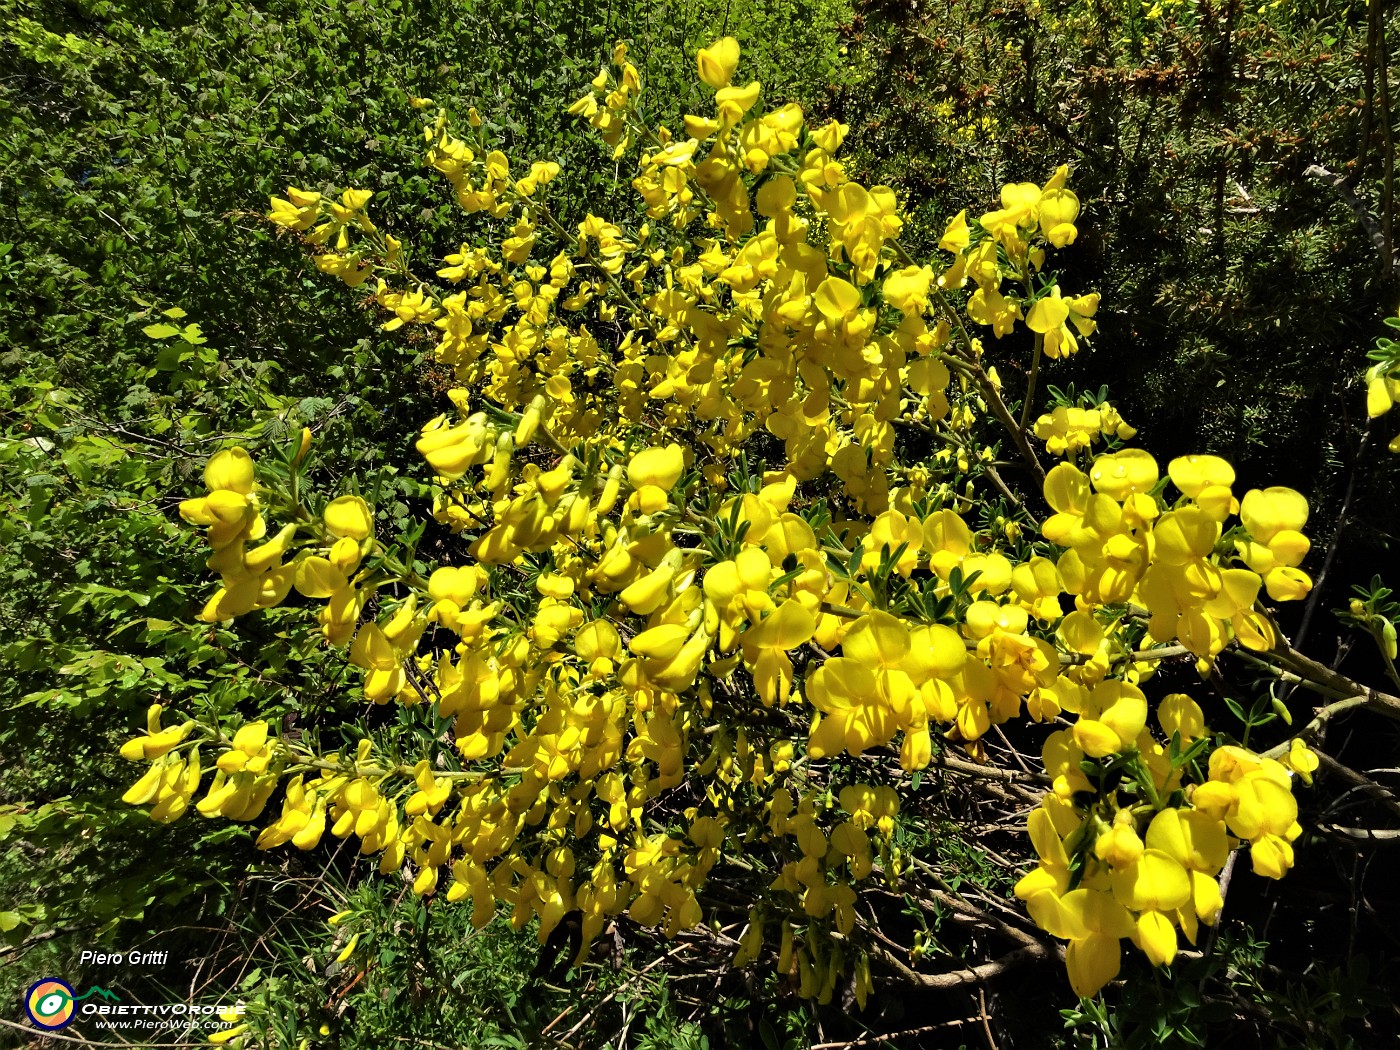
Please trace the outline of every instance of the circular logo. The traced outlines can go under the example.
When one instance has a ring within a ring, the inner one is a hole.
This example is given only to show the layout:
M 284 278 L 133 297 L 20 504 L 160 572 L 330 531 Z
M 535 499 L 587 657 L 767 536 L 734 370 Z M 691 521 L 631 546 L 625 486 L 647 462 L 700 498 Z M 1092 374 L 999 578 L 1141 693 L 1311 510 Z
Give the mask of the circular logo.
M 59 978 L 45 978 L 30 986 L 25 998 L 25 1007 L 29 1018 L 37 1026 L 51 1030 L 61 1029 L 71 1023 L 75 1014 L 75 993 L 71 986 Z

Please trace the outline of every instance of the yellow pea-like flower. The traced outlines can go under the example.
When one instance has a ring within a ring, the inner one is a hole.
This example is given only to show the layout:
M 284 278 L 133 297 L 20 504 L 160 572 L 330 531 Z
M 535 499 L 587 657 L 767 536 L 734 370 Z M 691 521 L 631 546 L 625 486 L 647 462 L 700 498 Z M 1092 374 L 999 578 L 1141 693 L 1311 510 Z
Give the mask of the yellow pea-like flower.
M 1191 884 L 1186 870 L 1179 862 L 1160 850 L 1146 849 L 1134 863 L 1111 876 L 1114 897 L 1126 907 L 1136 911 L 1154 910 L 1164 912 L 1174 911 L 1191 899 Z
M 1207 731 L 1204 713 L 1198 703 L 1186 694 L 1174 693 L 1166 696 L 1159 704 L 1157 710 L 1157 717 L 1162 730 L 1169 736 L 1179 733 L 1184 744 L 1207 735 Z
M 699 50 L 697 54 L 697 62 L 700 79 L 712 89 L 718 90 L 728 86 L 737 67 L 740 56 L 740 47 L 736 38 L 725 36 L 708 47 Z
M 1388 413 L 1394 404 L 1394 396 L 1391 389 L 1393 382 L 1382 375 L 1376 375 L 1370 379 L 1367 385 L 1367 396 L 1366 401 L 1368 417 L 1373 419 Z
M 374 528 L 372 512 L 364 499 L 358 496 L 346 495 L 331 501 L 324 510 L 323 517 L 327 530 L 336 538 L 346 538 L 357 541 L 366 539 L 373 535 Z
M 205 468 L 204 475 L 205 484 L 211 491 L 226 490 L 246 495 L 252 492 L 254 484 L 254 465 L 251 457 L 247 451 L 240 447 L 223 450 L 212 456 Z
M 664 491 L 672 489 L 679 480 L 685 469 L 684 453 L 679 444 L 673 443 L 664 447 L 647 448 L 633 456 L 626 470 L 628 483 L 636 490 L 651 485 Z
M 1154 966 L 1170 965 L 1175 957 L 1178 945 L 1176 929 L 1168 918 L 1160 912 L 1149 910 L 1142 913 L 1138 918 L 1136 931 L 1138 943 Z
M 1136 493 L 1144 493 L 1155 487 L 1159 476 L 1157 463 L 1150 454 L 1142 450 L 1129 448 L 1113 454 L 1100 456 L 1093 462 L 1088 476 L 1095 490 L 1121 502 Z
M 1126 868 L 1137 862 L 1146 847 L 1132 825 L 1130 816 L 1127 811 L 1120 811 L 1113 825 L 1096 840 L 1094 846 L 1094 854 L 1115 869 Z
M 1309 511 L 1306 499 L 1299 493 L 1291 488 L 1276 486 L 1265 489 L 1253 489 L 1246 494 L 1240 505 L 1241 522 L 1257 543 L 1268 544 L 1277 533 L 1286 530 L 1300 533 L 1307 520 Z

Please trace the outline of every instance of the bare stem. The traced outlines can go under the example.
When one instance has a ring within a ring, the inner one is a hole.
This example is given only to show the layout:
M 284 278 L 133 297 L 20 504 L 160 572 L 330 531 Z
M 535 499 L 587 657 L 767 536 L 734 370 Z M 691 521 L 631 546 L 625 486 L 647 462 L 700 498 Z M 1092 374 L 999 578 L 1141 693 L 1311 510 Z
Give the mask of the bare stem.
M 1036 333 L 1034 341 L 1034 348 L 1031 369 L 1028 380 L 1026 393 L 1020 420 L 1020 426 L 1023 431 L 1027 428 L 1032 409 L 1033 400 L 1036 392 L 1039 370 L 1043 354 L 1044 338 L 1042 334 Z

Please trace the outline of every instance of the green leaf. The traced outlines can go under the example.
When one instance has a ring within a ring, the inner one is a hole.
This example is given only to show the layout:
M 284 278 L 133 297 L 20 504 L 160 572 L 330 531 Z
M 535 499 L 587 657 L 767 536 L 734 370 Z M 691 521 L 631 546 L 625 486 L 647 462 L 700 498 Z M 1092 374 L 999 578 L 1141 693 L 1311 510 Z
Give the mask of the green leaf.
M 181 334 L 181 330 L 173 325 L 162 323 L 145 326 L 142 330 L 147 337 L 154 339 L 167 339 Z

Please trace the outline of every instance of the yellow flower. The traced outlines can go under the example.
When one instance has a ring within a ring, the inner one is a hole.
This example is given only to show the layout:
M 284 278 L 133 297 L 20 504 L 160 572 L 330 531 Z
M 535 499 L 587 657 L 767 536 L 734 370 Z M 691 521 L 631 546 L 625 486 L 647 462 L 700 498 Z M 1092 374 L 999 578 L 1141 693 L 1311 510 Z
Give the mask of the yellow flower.
M 343 963 L 350 959 L 354 952 L 358 944 L 359 934 L 355 933 L 349 940 L 335 958 L 335 963 Z
M 1396 380 L 1390 379 L 1378 372 L 1370 376 L 1367 386 L 1367 397 L 1366 401 L 1368 417 L 1373 419 L 1388 413 L 1393 406 L 1395 399 L 1395 391 L 1391 388 L 1396 386 Z
M 1095 459 L 1088 475 L 1095 490 L 1121 502 L 1136 493 L 1146 493 L 1156 485 L 1159 475 L 1157 463 L 1149 453 L 1139 449 L 1126 449 L 1116 453 L 1100 456 Z
M 966 220 L 965 208 L 949 221 L 938 246 L 942 250 L 958 253 L 965 251 L 970 246 L 970 229 Z
M 725 36 L 708 47 L 698 50 L 697 61 L 700 79 L 712 89 L 718 90 L 728 86 L 737 67 L 740 56 L 740 48 L 736 38 Z
M 831 120 L 820 128 L 812 129 L 812 137 L 817 147 L 829 156 L 835 154 L 843 143 L 849 129 L 848 125 L 840 123 L 835 120 Z
M 969 299 L 967 307 L 967 316 L 977 324 L 992 327 L 994 336 L 999 339 L 1013 330 L 1015 322 L 1021 315 L 1020 307 L 998 290 L 992 289 L 978 288 Z
M 130 739 L 120 747 L 120 755 L 129 761 L 152 760 L 162 757 L 186 739 L 194 728 L 194 720 L 188 720 L 180 725 L 162 729 L 161 724 L 162 704 L 152 704 L 147 711 L 147 736 Z
M 322 517 L 331 536 L 361 541 L 373 535 L 373 517 L 368 504 L 359 496 L 343 496 L 331 501 L 326 507 Z
M 1096 717 L 1081 716 L 1074 726 L 1073 733 L 1074 739 L 1087 755 L 1093 758 L 1102 758 L 1114 753 L 1128 750 L 1135 746 L 1138 737 L 1146 723 L 1147 705 L 1145 696 L 1137 687 L 1122 681 L 1106 681 L 1095 687 L 1091 694 L 1092 707 L 1098 712 Z
M 1197 738 L 1207 735 L 1204 714 L 1198 703 L 1185 694 L 1173 693 L 1163 698 L 1158 707 L 1157 714 L 1159 724 L 1168 737 L 1180 733 L 1183 744 L 1188 744 Z
M 1061 188 L 1047 190 L 1041 194 L 1039 201 L 1039 221 L 1041 232 L 1056 248 L 1063 248 L 1075 242 L 1077 230 L 1074 224 L 1080 213 L 1080 203 L 1074 192 Z
M 1117 975 L 1121 964 L 1120 939 L 1134 934 L 1135 926 L 1131 913 L 1108 892 L 1081 887 L 1060 897 L 1044 891 L 1036 899 L 1039 903 L 1039 917 L 1049 920 L 1041 925 L 1055 936 L 1068 940 L 1066 951 L 1066 967 L 1072 990 L 1081 997 L 1092 996 Z
M 716 94 L 717 112 L 723 127 L 729 127 L 737 124 L 748 111 L 757 103 L 761 90 L 760 84 L 755 81 L 743 87 L 731 86 L 721 87 Z M 732 185 L 733 189 L 742 189 L 736 180 Z
M 885 301 L 907 315 L 920 314 L 927 308 L 930 288 L 934 278 L 933 271 L 928 267 L 910 266 L 890 271 L 881 287 Z
M 1240 503 L 1240 517 L 1242 523 L 1256 543 L 1268 545 L 1277 534 L 1284 531 L 1300 532 L 1307 520 L 1309 511 L 1306 499 L 1292 488 L 1277 486 L 1271 488 L 1250 490 Z
M 248 452 L 240 447 L 219 451 L 209 460 L 204 472 L 205 485 L 212 491 L 223 490 L 235 492 L 246 495 L 252 492 L 254 484 L 254 464 Z
M 1165 912 L 1173 911 L 1191 899 L 1191 885 L 1186 869 L 1176 860 L 1163 851 L 1150 848 L 1145 850 L 1133 864 L 1111 876 L 1113 894 L 1124 906 L 1135 911 L 1151 910 Z
M 319 216 L 320 194 L 288 187 L 286 199 L 273 196 L 271 200 L 272 210 L 267 217 L 273 223 L 302 233 L 311 227 Z
M 1054 286 L 1049 296 L 1043 297 L 1035 302 L 1026 318 L 1027 325 L 1032 331 L 1043 335 L 1060 326 L 1069 318 L 1069 308 L 1067 302 L 1061 298 L 1058 286 Z
M 1218 457 L 1209 455 L 1190 455 L 1175 458 L 1169 463 L 1168 472 L 1173 483 L 1187 496 L 1194 499 L 1209 488 L 1220 486 L 1228 488 L 1235 482 L 1234 468 L 1226 461 Z
M 634 489 L 652 486 L 667 492 L 676 485 L 685 470 L 685 457 L 680 445 L 673 443 L 663 448 L 655 447 L 645 449 L 633 456 L 627 468 L 627 479 Z
M 1298 738 L 1294 738 L 1291 742 L 1289 751 L 1280 760 L 1281 764 L 1298 774 L 1306 784 L 1312 785 L 1312 775 L 1319 767 L 1320 761 L 1317 755 Z
M 812 638 L 816 625 L 815 617 L 800 601 L 789 598 L 765 618 L 745 631 L 740 640 L 744 648 L 745 663 L 751 668 L 759 695 L 765 705 L 786 703 L 792 683 L 793 668 L 787 652 L 800 647 Z
M 1135 863 L 1141 856 L 1145 848 L 1133 825 L 1131 814 L 1126 810 L 1120 810 L 1116 815 L 1113 825 L 1096 840 L 1094 846 L 1095 855 L 1115 869 L 1125 868 Z
M 1148 910 L 1141 913 L 1137 920 L 1136 937 L 1137 942 L 1154 966 L 1170 965 L 1175 957 L 1178 946 L 1176 929 L 1169 918 L 1159 911 Z

